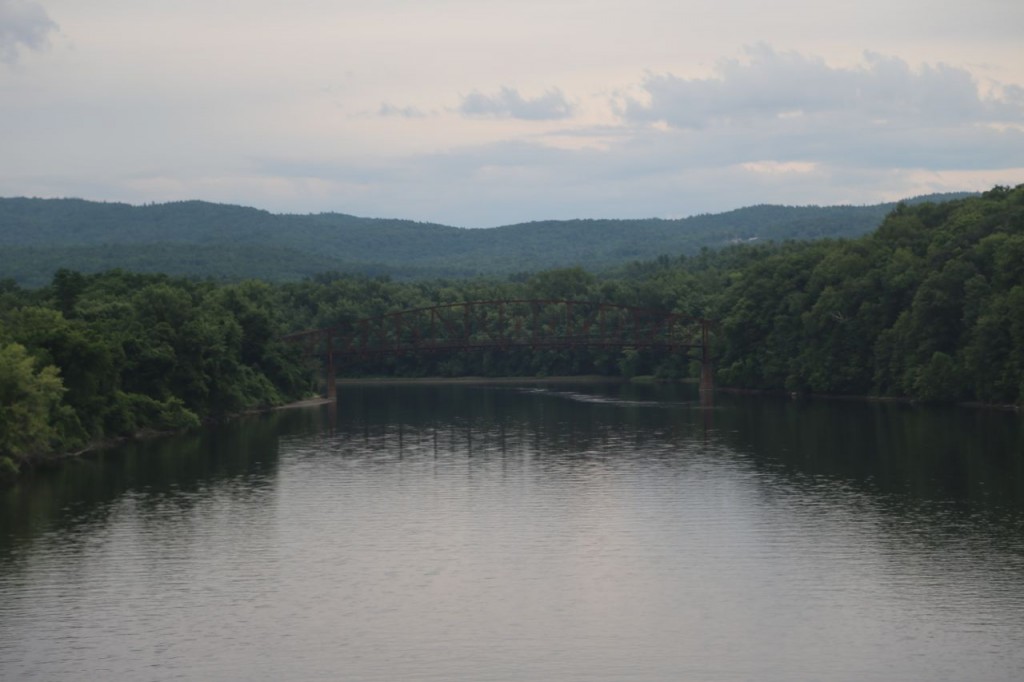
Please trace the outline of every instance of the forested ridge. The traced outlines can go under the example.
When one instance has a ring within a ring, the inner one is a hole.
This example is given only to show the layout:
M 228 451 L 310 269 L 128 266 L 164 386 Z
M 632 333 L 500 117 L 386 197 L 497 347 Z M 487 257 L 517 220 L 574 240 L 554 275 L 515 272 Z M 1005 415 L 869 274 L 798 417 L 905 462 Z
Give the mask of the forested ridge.
M 705 214 L 682 219 L 592 220 L 544 221 L 482 229 L 467 229 L 403 220 L 362 218 L 338 213 L 311 215 L 277 215 L 251 208 L 194 201 L 137 206 L 70 199 L 0 198 L 0 278 L 12 278 L 22 286 L 43 286 L 61 267 L 91 273 L 117 268 L 136 271 L 235 281 L 247 278 L 291 282 L 329 270 L 402 279 L 489 276 L 577 265 L 595 271 L 616 267 L 630 261 L 696 253 L 703 247 L 720 248 L 734 241 L 804 239 L 858 236 L 876 228 L 895 203 L 870 206 L 753 206 L 718 214 Z
M 27 290 L 9 279 L 0 284 L 0 467 L 10 475 L 26 462 L 102 439 L 150 429 L 178 429 L 243 410 L 278 404 L 313 392 L 317 381 L 310 364 L 279 337 L 300 329 L 349 325 L 356 320 L 395 311 L 461 301 L 525 298 L 585 300 L 655 308 L 718 320 L 713 349 L 718 385 L 793 392 L 900 397 L 943 402 L 966 401 L 1018 405 L 1024 402 L 1024 189 L 1023 185 L 948 202 L 896 206 L 877 230 L 860 238 L 743 245 L 633 263 L 599 275 L 577 267 L 503 277 L 406 281 L 334 273 L 283 284 L 252 281 L 229 283 L 117 271 L 89 275 L 62 269 L 47 286 Z M 697 374 L 696 363 L 627 348 L 623 351 L 558 350 L 472 353 L 349 363 L 347 374 L 395 373 L 414 376 L 599 374 L 677 379 Z

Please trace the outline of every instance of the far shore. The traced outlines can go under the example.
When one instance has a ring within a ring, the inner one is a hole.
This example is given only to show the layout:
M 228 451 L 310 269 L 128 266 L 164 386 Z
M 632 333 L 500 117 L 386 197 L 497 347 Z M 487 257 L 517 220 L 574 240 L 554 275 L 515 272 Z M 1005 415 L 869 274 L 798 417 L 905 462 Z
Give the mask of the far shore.
M 410 385 L 545 385 L 564 383 L 604 384 L 645 383 L 662 383 L 662 381 L 647 375 L 633 378 L 615 377 L 596 375 L 575 376 L 523 377 L 423 377 L 417 378 L 389 377 L 337 378 L 336 386 Z M 920 404 L 916 400 L 904 397 L 802 393 L 798 393 L 782 390 L 748 389 L 721 386 L 714 388 L 716 392 L 738 395 L 767 395 L 798 400 L 816 400 L 862 402 L 885 402 L 911 404 Z M 983 403 L 974 401 L 963 401 L 952 404 L 961 408 L 1011 411 L 1022 412 L 1022 406 L 1014 404 Z M 310 407 L 333 402 L 325 397 L 321 396 L 302 400 L 271 408 L 273 410 Z M 697 378 L 685 378 L 667 383 L 698 383 Z
M 337 385 L 368 385 L 391 384 L 405 385 L 410 384 L 542 384 L 565 383 L 627 383 L 631 380 L 620 377 L 611 377 L 596 375 L 575 376 L 525 377 L 481 377 L 477 376 L 463 377 L 431 377 L 411 378 L 391 377 L 369 378 L 346 378 L 337 380 Z
M 337 380 L 336 386 L 405 385 L 505 385 L 575 383 L 589 383 L 593 384 L 610 383 L 627 383 L 631 380 L 618 377 L 610 377 L 595 375 L 578 376 L 520 377 L 427 377 L 413 378 L 389 377 L 367 378 L 345 378 Z M 312 407 L 330 403 L 331 399 L 321 396 L 301 400 L 274 407 L 269 409 L 277 410 Z

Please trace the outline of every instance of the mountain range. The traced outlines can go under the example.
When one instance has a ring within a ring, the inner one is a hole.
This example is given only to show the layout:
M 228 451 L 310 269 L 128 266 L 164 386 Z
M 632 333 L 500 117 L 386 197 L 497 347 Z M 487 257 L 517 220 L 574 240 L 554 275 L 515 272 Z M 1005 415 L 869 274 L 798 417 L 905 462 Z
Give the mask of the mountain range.
M 531 222 L 483 229 L 468 229 L 406 220 L 366 218 L 338 213 L 300 215 L 276 214 L 253 208 L 196 201 L 138 205 L 70 199 L 0 198 L 0 277 L 30 288 L 48 283 L 56 269 L 67 268 L 86 273 L 114 269 L 233 280 L 247 278 L 286 281 L 334 271 L 412 278 L 502 275 L 578 265 L 594 271 L 611 268 L 630 262 L 686 254 L 742 242 L 855 237 L 874 230 L 897 202 L 863 206 L 805 206 L 757 205 L 716 214 L 703 214 L 681 219 L 598 219 Z M 968 197 L 971 193 L 948 193 L 909 198 L 904 203 L 938 202 Z

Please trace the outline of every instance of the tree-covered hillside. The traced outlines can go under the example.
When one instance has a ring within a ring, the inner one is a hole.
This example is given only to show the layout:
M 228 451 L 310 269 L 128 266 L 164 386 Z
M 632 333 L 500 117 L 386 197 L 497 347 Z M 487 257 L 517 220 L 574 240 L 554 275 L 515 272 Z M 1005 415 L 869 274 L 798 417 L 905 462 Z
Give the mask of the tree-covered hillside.
M 287 281 L 327 271 L 389 275 L 404 279 L 504 274 L 576 265 L 596 270 L 617 266 L 630 261 L 695 253 L 704 247 L 719 248 L 735 242 L 857 236 L 875 228 L 894 205 L 823 207 L 754 206 L 720 214 L 679 219 L 548 221 L 472 230 L 410 221 L 361 218 L 342 214 L 276 215 L 256 209 L 194 201 L 142 206 L 67 199 L 53 200 L 14 198 L 0 200 L 0 245 L 4 250 L 0 274 L 25 286 L 41 286 L 61 267 L 96 273 L 110 268 L 232 280 L 247 278 Z
M 299 329 L 352 326 L 360 319 L 407 309 L 463 301 L 513 299 L 563 299 L 640 306 L 719 320 L 712 348 L 719 386 L 824 394 L 892 396 L 939 402 L 968 401 L 1024 405 L 1024 189 L 1023 185 L 952 202 L 897 206 L 876 231 L 861 237 L 759 245 L 741 244 L 691 255 L 635 262 L 612 273 L 596 274 L 577 267 L 506 277 L 408 282 L 335 273 L 289 283 L 244 282 L 231 284 L 113 271 L 89 276 L 64 269 L 39 290 L 0 281 L 0 478 L 34 457 L 81 446 L 92 439 L 135 432 L 141 428 L 177 428 L 226 413 L 280 402 L 310 390 L 317 383 L 313 371 L 279 337 Z M 684 357 L 649 350 L 579 349 L 516 349 L 346 361 L 343 371 L 349 375 L 460 376 L 529 376 L 562 374 L 651 375 L 668 380 L 696 376 L 698 365 Z

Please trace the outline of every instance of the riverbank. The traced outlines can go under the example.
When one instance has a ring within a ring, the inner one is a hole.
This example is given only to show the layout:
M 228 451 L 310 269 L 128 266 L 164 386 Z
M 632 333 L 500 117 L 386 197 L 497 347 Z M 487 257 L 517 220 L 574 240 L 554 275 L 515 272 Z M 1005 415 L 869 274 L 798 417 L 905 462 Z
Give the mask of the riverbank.
M 910 405 L 943 405 L 961 408 L 1022 412 L 1022 406 L 1015 404 L 986 403 L 974 401 L 965 401 L 949 403 L 929 403 L 909 397 L 865 395 L 853 395 L 791 392 L 783 390 L 765 389 L 750 389 L 730 387 L 716 387 L 716 392 L 740 395 L 772 396 L 782 398 L 789 398 L 793 400 L 819 400 L 843 402 L 863 402 L 894 403 Z
M 37 469 L 49 469 L 61 466 L 66 461 L 86 457 L 97 452 L 130 442 L 151 440 L 183 433 L 191 429 L 165 430 L 146 428 L 132 433 L 92 440 L 82 447 L 71 450 L 38 454 L 18 460 L 10 457 L 0 457 L 0 485 L 10 484 Z M 198 428 L 203 428 L 242 417 L 266 413 L 279 410 L 307 408 L 330 403 L 327 398 L 313 397 L 278 405 L 255 408 L 229 414 L 213 419 L 204 419 Z
M 628 383 L 646 384 L 651 383 L 684 383 L 693 384 L 699 382 L 696 378 L 668 381 L 646 375 L 629 378 L 594 375 L 578 376 L 524 377 L 447 377 L 395 378 L 391 377 L 338 379 L 336 386 L 399 385 L 442 385 L 449 384 L 472 385 L 503 385 L 526 384 L 539 385 L 565 383 L 588 383 L 595 384 Z M 761 395 L 802 400 L 814 400 L 898 403 L 913 405 L 926 403 L 907 397 L 805 393 L 796 393 L 783 390 L 753 389 L 719 386 L 713 389 L 717 392 L 738 395 Z M 1004 411 L 1021 411 L 1021 405 L 972 402 L 950 403 L 958 407 L 976 409 L 992 409 Z M 280 408 L 312 406 L 329 402 L 326 398 L 297 402 Z
M 394 378 L 390 377 L 370 378 L 354 378 L 338 379 L 335 385 L 421 385 L 444 384 L 479 385 L 543 384 L 572 383 L 628 383 L 631 379 L 594 375 L 578 376 L 520 377 L 444 377 Z

